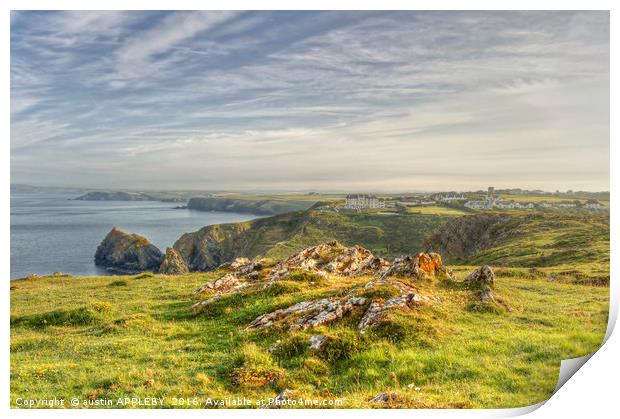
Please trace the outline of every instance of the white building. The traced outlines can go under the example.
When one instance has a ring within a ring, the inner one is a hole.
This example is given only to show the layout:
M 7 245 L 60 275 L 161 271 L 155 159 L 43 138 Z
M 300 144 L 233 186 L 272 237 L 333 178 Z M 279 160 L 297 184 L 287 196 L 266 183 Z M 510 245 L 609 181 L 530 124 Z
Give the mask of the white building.
M 384 200 L 373 195 L 354 194 L 346 195 L 344 208 L 351 209 L 375 209 L 386 208 L 386 204 Z
M 436 199 L 443 202 L 453 202 L 462 200 L 466 200 L 467 198 L 461 194 L 456 194 L 447 193 L 443 194 L 440 194 L 434 197 Z

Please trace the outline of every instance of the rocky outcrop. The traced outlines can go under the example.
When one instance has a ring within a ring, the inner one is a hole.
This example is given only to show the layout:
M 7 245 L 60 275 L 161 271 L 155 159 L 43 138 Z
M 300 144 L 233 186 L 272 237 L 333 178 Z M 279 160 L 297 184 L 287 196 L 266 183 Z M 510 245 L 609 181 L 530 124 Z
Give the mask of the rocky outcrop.
M 245 231 L 250 228 L 251 223 L 234 223 L 230 224 L 224 224 L 207 226 L 195 232 L 183 234 L 174 244 L 174 248 L 183 258 L 186 262 L 190 271 L 209 271 L 235 259 L 239 255 L 243 254 L 243 250 L 249 246 L 250 242 L 248 238 L 244 235 Z
M 259 316 L 247 325 L 247 329 L 261 329 L 279 322 L 286 322 L 291 331 L 302 330 L 327 324 L 343 318 L 357 307 L 365 307 L 363 315 L 358 324 L 358 330 L 361 334 L 370 327 L 381 322 L 389 311 L 396 309 L 407 310 L 419 303 L 437 301 L 436 297 L 419 295 L 412 278 L 434 277 L 439 272 L 454 278 L 450 270 L 444 266 L 440 255 L 435 253 L 422 253 L 395 260 L 392 264 L 386 260 L 376 257 L 369 251 L 360 246 L 347 247 L 336 241 L 326 243 L 308 248 L 279 263 L 266 274 L 267 266 L 263 259 L 251 261 L 246 258 L 238 258 L 225 266 L 233 270 L 213 281 L 208 282 L 194 292 L 194 296 L 206 293 L 212 293 L 208 299 L 195 303 L 192 307 L 195 312 L 201 311 L 204 307 L 226 295 L 239 292 L 252 285 L 260 288 L 264 288 L 299 271 L 306 271 L 327 277 L 331 275 L 336 276 L 370 275 L 375 277 L 362 287 L 352 287 L 345 296 L 304 301 Z M 389 297 L 371 297 L 376 301 L 370 301 L 365 295 L 379 295 L 385 291 L 379 290 L 379 294 L 373 294 L 371 287 L 392 287 L 394 296 Z M 321 345 L 318 341 L 310 341 L 311 346 Z
M 192 296 L 198 296 L 205 293 L 212 293 L 211 297 L 205 300 L 199 301 L 192 306 L 192 310 L 197 313 L 213 302 L 218 300 L 223 296 L 229 294 L 236 293 L 255 283 L 260 277 L 260 272 L 264 264 L 264 259 L 252 261 L 246 258 L 237 258 L 234 262 L 230 264 L 230 268 L 234 267 L 233 271 L 226 274 L 212 281 L 207 282 L 193 292 Z
M 303 301 L 287 308 L 278 310 L 260 316 L 248 325 L 248 329 L 264 328 L 271 325 L 277 321 L 284 320 L 290 317 L 297 317 L 290 326 L 290 331 L 301 330 L 329 323 L 341 318 L 358 306 L 362 306 L 366 303 L 366 299 L 359 297 L 350 297 L 341 299 L 322 299 L 310 301 Z
M 464 283 L 474 292 L 475 296 L 480 302 L 485 303 L 495 302 L 495 298 L 493 292 L 493 287 L 495 280 L 495 276 L 491 267 L 487 265 L 484 265 L 472 272 L 464 279 Z
M 404 308 L 409 306 L 410 304 L 420 302 L 422 301 L 421 297 L 413 293 L 405 294 L 389 299 L 384 302 L 372 302 L 364 314 L 358 325 L 358 330 L 362 333 L 364 332 L 370 327 L 381 322 L 387 312 L 395 308 Z
M 168 247 L 165 254 L 164 258 L 159 268 L 159 273 L 170 275 L 182 274 L 190 272 L 187 265 L 182 257 L 174 248 Z
M 97 248 L 94 259 L 97 266 L 101 266 L 113 271 L 125 273 L 135 273 L 143 271 L 157 271 L 162 262 L 164 257 L 160 250 L 152 244 L 145 238 L 136 234 L 128 233 L 114 227 L 106 236 Z
M 365 274 L 376 274 L 386 270 L 389 266 L 389 262 L 381 258 L 375 256 L 368 250 L 360 246 L 347 247 L 335 240 L 330 242 L 307 248 L 283 261 L 275 266 L 270 273 L 272 280 L 284 277 L 293 269 L 299 269 L 324 274 L 331 274 L 345 276 L 351 276 Z
M 436 253 L 418 253 L 418 254 L 395 259 L 389 268 L 382 274 L 380 278 L 385 278 L 389 276 L 398 276 L 411 277 L 419 279 L 426 278 L 435 278 L 436 274 L 441 273 L 451 279 L 455 279 L 451 270 L 444 266 L 440 255 Z

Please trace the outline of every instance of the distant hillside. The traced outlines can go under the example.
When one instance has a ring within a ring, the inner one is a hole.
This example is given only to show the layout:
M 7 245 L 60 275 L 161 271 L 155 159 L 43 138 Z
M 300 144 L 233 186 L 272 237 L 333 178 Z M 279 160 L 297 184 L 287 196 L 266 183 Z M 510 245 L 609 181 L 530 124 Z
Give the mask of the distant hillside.
M 89 201 L 152 201 L 156 199 L 144 193 L 138 192 L 109 192 L 96 191 L 92 192 L 89 192 L 74 199 L 76 200 Z
M 175 192 L 155 192 L 151 193 L 137 192 L 113 191 L 91 191 L 74 199 L 76 200 L 87 201 L 150 201 L 173 202 L 186 202 L 187 198 L 183 197 L 183 193 Z
M 440 230 L 425 241 L 424 248 L 440 252 L 451 263 L 474 264 L 482 263 L 507 266 L 550 266 L 575 263 L 609 263 L 610 235 L 608 214 L 546 213 L 541 212 L 512 214 L 498 212 L 459 217 L 445 224 Z
M 191 270 L 204 270 L 211 269 L 238 256 L 251 257 L 259 255 L 281 258 L 308 247 L 334 239 L 338 240 L 347 245 L 359 244 L 369 249 L 378 255 L 391 257 L 419 252 L 422 248 L 422 241 L 454 216 L 446 215 L 422 214 L 389 215 L 357 213 L 338 213 L 330 211 L 309 210 L 289 213 L 245 222 L 207 226 L 196 232 L 184 234 L 173 246 L 188 263 Z
M 240 256 L 249 257 L 262 256 L 282 258 L 307 247 L 335 239 L 347 245 L 359 244 L 384 257 L 393 257 L 425 250 L 437 251 L 450 263 L 532 267 L 579 263 L 609 265 L 609 214 L 545 213 L 508 213 L 502 212 L 461 216 L 442 214 L 415 214 L 388 215 L 365 213 L 339 213 L 328 211 L 307 210 L 244 222 L 207 226 L 196 232 L 184 234 L 173 246 L 187 262 L 191 270 L 209 270 Z
M 314 200 L 277 199 L 246 199 L 242 198 L 204 197 L 194 197 L 189 200 L 187 205 L 188 209 L 203 211 L 221 211 L 228 212 L 247 213 L 259 215 L 275 215 L 293 211 L 305 210 L 311 207 L 315 202 Z

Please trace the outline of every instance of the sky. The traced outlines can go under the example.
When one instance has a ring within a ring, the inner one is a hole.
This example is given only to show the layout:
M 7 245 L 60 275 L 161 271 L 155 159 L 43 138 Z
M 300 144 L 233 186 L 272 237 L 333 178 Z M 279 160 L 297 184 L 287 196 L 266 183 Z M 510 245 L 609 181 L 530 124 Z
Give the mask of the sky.
M 202 12 L 59 11 L 55 12 L 11 12 L 11 182 L 37 185 L 149 190 L 182 189 L 252 191 L 330 191 L 377 192 L 475 190 L 490 186 L 553 190 L 609 190 L 609 12 Z

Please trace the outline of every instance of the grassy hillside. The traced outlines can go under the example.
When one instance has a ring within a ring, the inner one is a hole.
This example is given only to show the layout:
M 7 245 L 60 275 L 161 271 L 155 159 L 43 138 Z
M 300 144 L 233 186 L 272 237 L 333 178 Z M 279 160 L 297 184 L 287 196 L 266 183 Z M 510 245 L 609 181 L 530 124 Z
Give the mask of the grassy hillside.
M 203 407 L 208 398 L 247 397 L 252 399 L 273 397 L 284 389 L 292 389 L 296 397 L 343 400 L 343 407 L 386 407 L 369 400 L 379 392 L 392 391 L 397 395 L 388 407 L 513 407 L 529 405 L 548 398 L 556 385 L 561 359 L 582 356 L 598 348 L 604 335 L 608 310 L 608 288 L 550 282 L 551 269 L 514 269 L 499 269 L 495 292 L 503 308 L 501 312 L 478 312 L 468 310 L 469 291 L 458 284 L 421 284 L 419 292 L 436 296 L 440 299 L 409 312 L 395 312 L 384 327 L 359 336 L 354 329 L 361 313 L 355 311 L 343 321 L 304 332 L 290 332 L 277 328 L 246 332 L 245 326 L 258 315 L 307 299 L 341 294 L 344 288 L 367 282 L 368 278 L 330 277 L 319 282 L 282 281 L 269 287 L 222 298 L 201 315 L 191 315 L 192 291 L 204 282 L 218 276 L 218 272 L 189 274 L 175 277 L 149 275 L 75 278 L 71 277 L 49 277 L 11 282 L 11 405 L 15 407 L 17 398 L 77 398 L 91 400 L 125 397 L 165 397 L 165 406 L 182 407 L 172 397 L 186 397 Z M 314 353 L 307 349 L 308 336 L 320 333 L 333 337 L 329 351 Z M 472 267 L 459 267 L 454 271 L 460 281 Z M 268 348 L 276 343 L 278 349 L 269 353 Z
M 443 214 L 421 214 L 385 215 L 374 213 L 341 212 L 309 210 L 284 214 L 245 222 L 208 226 L 196 232 L 183 235 L 174 246 L 190 264 L 195 269 L 202 270 L 218 266 L 239 256 L 252 257 L 259 255 L 277 258 L 283 258 L 307 247 L 331 240 L 336 239 L 347 245 L 360 244 L 380 256 L 397 256 L 420 252 L 423 240 L 440 226 L 455 216 Z
M 503 266 L 521 266 L 528 267 L 570 265 L 597 266 L 607 271 L 607 281 L 609 277 L 608 271 L 610 240 L 609 214 L 566 212 L 529 212 L 490 212 L 452 219 L 426 240 L 425 247 L 437 250 L 450 262 L 474 265 L 484 263 Z

